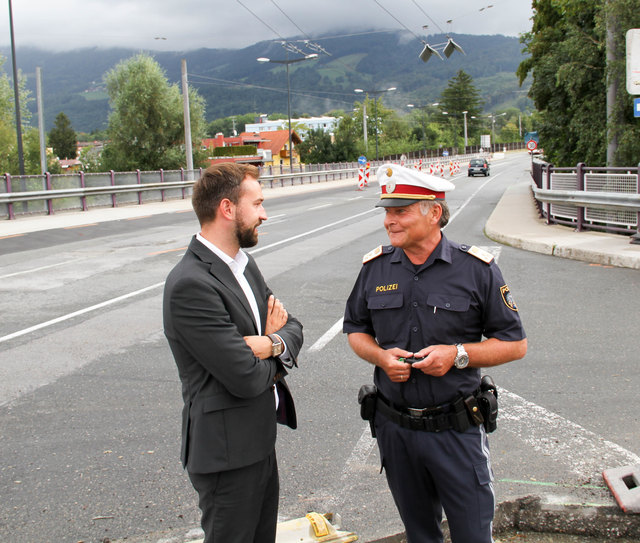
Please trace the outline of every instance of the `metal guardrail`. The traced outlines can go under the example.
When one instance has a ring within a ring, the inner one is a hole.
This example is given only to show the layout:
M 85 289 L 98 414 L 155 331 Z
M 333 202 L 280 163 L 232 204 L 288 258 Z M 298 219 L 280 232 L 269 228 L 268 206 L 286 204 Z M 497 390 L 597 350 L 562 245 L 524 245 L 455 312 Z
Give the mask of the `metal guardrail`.
M 54 175 L 47 173 L 42 176 L 4 176 L 6 191 L 0 193 L 0 217 L 15 218 L 16 212 L 24 214 L 39 213 L 53 214 L 57 211 L 80 210 L 86 211 L 90 207 L 107 206 L 116 207 L 120 204 L 143 204 L 143 193 L 148 200 L 152 200 L 155 192 L 161 194 L 154 199 L 164 201 L 167 191 L 180 190 L 180 195 L 173 195 L 183 199 L 189 196 L 189 190 L 195 181 L 186 179 L 188 177 L 199 178 L 202 173 L 202 169 L 190 171 L 183 170 L 163 171 L 106 172 L 95 174 L 86 174 L 82 172 Z M 284 172 L 282 167 L 265 168 L 261 173 L 260 179 L 263 186 L 274 187 L 342 179 L 348 176 L 357 177 L 359 169 L 358 163 L 338 163 L 336 164 L 300 165 L 300 171 Z M 424 167 L 432 163 L 447 162 L 451 160 L 463 161 L 475 155 L 461 155 L 453 157 L 436 157 L 423 160 L 409 159 L 408 163 L 415 164 L 419 163 Z M 11 186 L 19 184 L 25 187 L 28 183 L 46 188 L 41 189 L 13 191 Z M 386 161 L 371 161 L 369 166 L 373 170 Z M 60 188 L 53 188 L 58 184 L 71 184 L 75 186 Z M 16 211 L 14 204 L 22 205 L 22 209 Z
M 160 171 L 154 172 L 108 172 L 101 174 L 71 174 L 35 176 L 4 176 L 5 180 L 6 192 L 0 192 L 0 217 L 15 218 L 14 204 L 23 204 L 22 213 L 33 213 L 35 209 L 29 209 L 29 203 L 43 203 L 35 213 L 46 213 L 50 215 L 55 213 L 54 201 L 59 202 L 68 199 L 58 210 L 86 210 L 90 207 L 88 199 L 95 201 L 95 205 L 116 207 L 120 203 L 136 203 L 135 199 L 131 199 L 131 195 L 137 195 L 137 204 L 143 204 L 143 194 L 152 195 L 155 191 L 160 195 L 154 199 L 165 201 L 166 191 L 181 190 L 180 198 L 186 198 L 195 180 L 186 180 L 188 176 L 198 177 L 201 172 L 169 171 Z M 346 176 L 357 176 L 358 167 L 346 162 L 340 167 L 328 167 L 334 165 L 323 165 L 304 171 L 274 174 L 270 173 L 262 174 L 260 178 L 264 186 L 281 186 L 341 179 Z M 26 185 L 29 182 L 47 186 L 43 190 L 30 190 L 12 191 L 12 183 Z M 52 188 L 55 182 L 73 183 L 80 186 L 61 188 Z M 92 181 L 106 183 L 98 186 L 86 186 L 87 178 Z M 135 179 L 137 183 L 118 184 L 118 181 L 126 180 Z M 151 178 L 160 178 L 159 182 L 146 182 Z M 165 180 L 166 177 L 179 177 L 181 180 Z M 122 195 L 129 195 L 128 201 L 123 201 Z M 110 196 L 108 200 L 96 198 Z
M 573 226 L 579 231 L 592 230 L 631 235 L 631 243 L 640 244 L 640 165 L 632 167 L 589 167 L 581 163 L 574 167 L 555 167 L 551 164 L 540 161 L 532 161 L 533 192 L 541 214 L 550 223 Z

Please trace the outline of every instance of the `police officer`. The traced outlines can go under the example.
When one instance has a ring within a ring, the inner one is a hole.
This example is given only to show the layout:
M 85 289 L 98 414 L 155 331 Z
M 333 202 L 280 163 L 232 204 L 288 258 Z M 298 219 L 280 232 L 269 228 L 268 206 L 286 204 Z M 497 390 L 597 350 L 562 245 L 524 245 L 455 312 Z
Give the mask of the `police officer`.
M 374 365 L 374 380 L 377 390 L 374 429 L 389 486 L 406 529 L 408 543 L 442 543 L 441 525 L 443 508 L 446 514 L 453 543 L 492 543 L 492 525 L 495 503 L 487 437 L 478 401 L 482 374 L 480 369 L 522 358 L 528 346 L 516 305 L 492 255 L 478 248 L 450 242 L 441 232 L 450 216 L 444 193 L 456 187 L 449 181 L 393 164 L 384 164 L 376 172 L 383 192 L 376 206 L 385 208 L 384 225 L 392 245 L 379 247 L 365 255 L 360 273 L 347 302 L 343 329 L 355 354 Z

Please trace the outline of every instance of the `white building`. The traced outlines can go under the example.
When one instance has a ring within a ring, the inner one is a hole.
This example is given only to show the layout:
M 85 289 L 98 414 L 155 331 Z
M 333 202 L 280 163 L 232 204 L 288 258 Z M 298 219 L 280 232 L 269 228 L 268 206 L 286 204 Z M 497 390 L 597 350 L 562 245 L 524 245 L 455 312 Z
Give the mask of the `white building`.
M 292 128 L 303 140 L 310 130 L 322 129 L 324 132 L 335 133 L 337 127 L 340 119 L 335 117 L 322 116 L 318 117 L 291 119 Z M 264 132 L 280 130 L 288 130 L 288 119 L 268 120 L 266 115 L 260 117 L 261 122 L 245 125 L 245 132 Z

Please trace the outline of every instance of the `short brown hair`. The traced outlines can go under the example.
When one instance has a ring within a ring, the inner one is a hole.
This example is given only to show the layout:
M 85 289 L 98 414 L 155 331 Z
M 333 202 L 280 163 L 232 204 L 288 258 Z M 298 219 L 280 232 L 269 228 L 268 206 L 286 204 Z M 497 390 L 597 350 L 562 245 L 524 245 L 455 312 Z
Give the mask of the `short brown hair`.
M 201 177 L 193 186 L 192 205 L 201 226 L 214 220 L 218 206 L 223 199 L 228 199 L 235 204 L 238 203 L 241 193 L 241 183 L 247 176 L 258 180 L 260 173 L 258 168 L 251 165 L 231 163 L 220 163 L 208 167 L 203 173 Z

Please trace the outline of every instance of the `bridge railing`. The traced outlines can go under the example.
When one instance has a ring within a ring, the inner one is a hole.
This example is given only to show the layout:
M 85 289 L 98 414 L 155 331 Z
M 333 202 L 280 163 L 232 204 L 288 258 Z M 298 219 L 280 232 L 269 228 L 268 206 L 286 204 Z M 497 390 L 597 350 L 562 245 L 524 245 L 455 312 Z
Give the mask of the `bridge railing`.
M 202 169 L 190 170 L 171 170 L 120 172 L 53 174 L 26 176 L 13 176 L 6 174 L 0 177 L 0 219 L 14 219 L 16 215 L 37 214 L 53 214 L 58 211 L 83 211 L 97 207 L 115 207 L 119 205 L 138 204 L 190 197 L 192 185 L 202 174 Z M 299 164 L 291 168 L 287 166 L 271 166 L 262 169 L 260 178 L 263 186 L 271 188 L 357 177 L 359 169 L 358 162 L 319 164 Z M 431 163 L 445 164 L 452 160 L 463 161 L 478 155 L 469 154 L 450 157 L 439 156 L 423 160 L 409 159 L 406 164 L 426 168 Z M 371 172 L 381 164 L 390 160 L 369 161 Z
M 632 167 L 590 167 L 580 162 L 576 167 L 556 167 L 551 164 L 534 160 L 532 165 L 533 191 L 541 214 L 549 224 L 555 223 L 575 227 L 577 231 L 592 230 L 633 235 L 633 243 L 640 242 L 638 231 L 640 223 L 640 165 Z
M 0 218 L 13 219 L 18 215 L 31 214 L 53 214 L 57 211 L 85 211 L 90 208 L 143 203 L 190 197 L 192 185 L 202 174 L 202 169 L 190 170 L 177 170 L 89 173 L 80 172 L 69 174 L 50 174 L 27 176 L 13 176 L 6 174 L 0 178 Z M 358 168 L 357 162 L 314 165 L 301 165 L 297 168 L 265 168 L 261 175 L 262 185 L 271 187 L 319 182 L 357 176 Z

